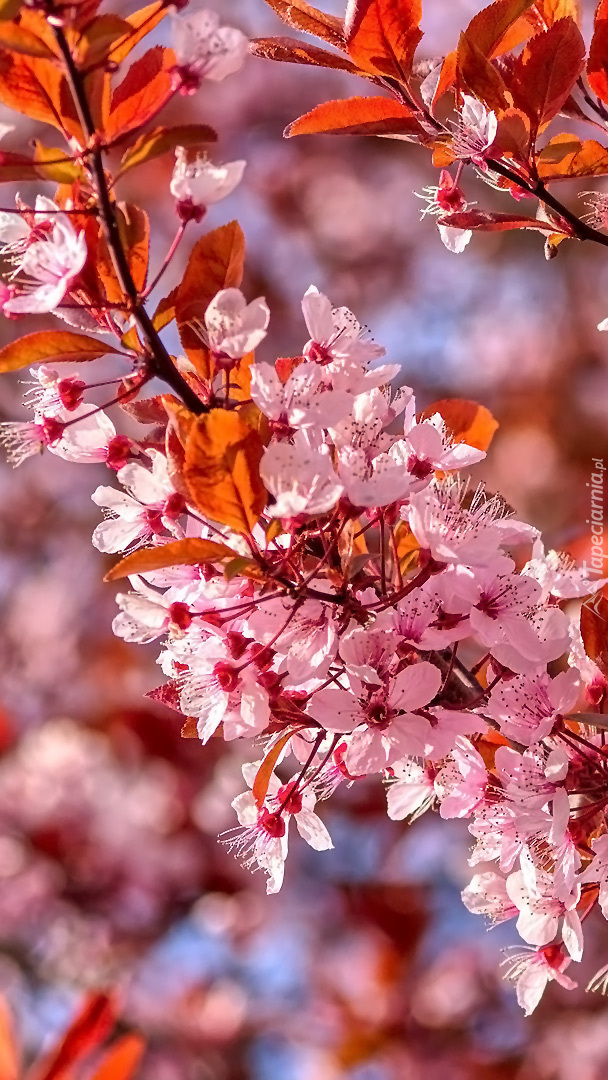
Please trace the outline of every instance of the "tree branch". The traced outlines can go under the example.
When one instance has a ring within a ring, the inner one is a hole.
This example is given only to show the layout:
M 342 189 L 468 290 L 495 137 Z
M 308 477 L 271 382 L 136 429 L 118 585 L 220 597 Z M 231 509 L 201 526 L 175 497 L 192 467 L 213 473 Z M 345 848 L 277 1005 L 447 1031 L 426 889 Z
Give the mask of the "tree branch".
M 72 55 L 62 26 L 53 25 L 54 35 L 65 65 L 65 72 L 82 128 L 90 150 L 90 169 L 99 204 L 100 219 L 118 281 L 123 291 L 129 300 L 132 314 L 150 351 L 149 363 L 151 373 L 167 383 L 193 413 L 199 415 L 209 410 L 175 366 L 142 301 L 132 276 L 120 235 L 114 204 L 110 196 L 103 161 L 103 147 L 96 144 L 97 135 L 82 77 Z

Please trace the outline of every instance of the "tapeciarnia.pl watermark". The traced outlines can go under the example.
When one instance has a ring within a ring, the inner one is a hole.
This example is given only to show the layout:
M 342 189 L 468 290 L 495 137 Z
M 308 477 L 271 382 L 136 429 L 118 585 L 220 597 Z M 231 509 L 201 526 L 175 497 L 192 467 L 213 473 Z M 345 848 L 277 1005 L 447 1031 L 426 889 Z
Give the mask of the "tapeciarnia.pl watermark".
M 606 469 L 603 458 L 592 459 L 593 470 L 586 486 L 590 491 L 590 517 L 585 522 L 590 526 L 591 542 L 590 563 L 583 562 L 583 570 L 586 576 L 591 580 L 595 577 L 605 576 L 604 572 L 605 562 L 608 555 L 605 548 L 604 501 L 604 477 Z M 602 599 L 602 592 L 598 591 L 594 596 L 585 601 L 585 606 L 591 607 L 597 611 L 596 604 Z

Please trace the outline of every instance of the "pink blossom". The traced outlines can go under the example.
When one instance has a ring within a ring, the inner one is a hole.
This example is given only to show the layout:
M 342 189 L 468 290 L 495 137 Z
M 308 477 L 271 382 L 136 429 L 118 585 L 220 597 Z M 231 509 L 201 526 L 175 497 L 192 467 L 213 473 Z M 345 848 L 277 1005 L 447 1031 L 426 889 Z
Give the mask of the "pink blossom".
M 519 910 L 508 895 L 506 879 L 501 875 L 491 871 L 474 875 L 471 881 L 461 894 L 465 906 L 470 912 L 489 916 L 493 923 L 497 924 L 515 917 L 519 914 Z
M 225 356 L 236 360 L 255 350 L 265 338 L 270 317 L 270 312 L 268 306 L 263 298 L 259 298 L 248 304 L 242 292 L 234 287 L 219 292 L 210 303 L 205 314 L 205 322 L 208 334 L 209 346 L 214 353 L 221 357 Z
M 19 261 L 17 271 L 23 276 L 17 293 L 2 303 L 4 314 L 37 313 L 51 312 L 60 305 L 72 282 L 84 267 L 87 257 L 86 239 L 83 231 L 77 234 L 67 216 L 56 215 L 52 229 L 48 238 L 35 241 L 28 246 Z
M 197 648 L 190 662 L 190 671 L 183 679 L 183 687 L 180 699 L 180 706 L 185 715 L 196 717 L 199 737 L 203 743 L 207 742 L 222 722 L 224 738 L 228 741 L 245 736 L 252 736 L 261 732 L 267 727 L 270 717 L 268 693 L 260 681 L 260 672 L 249 653 L 244 654 L 237 663 L 233 660 L 225 640 L 217 637 L 207 637 Z
M 450 762 L 441 769 L 434 781 L 435 792 L 440 802 L 440 814 L 442 818 L 466 817 L 485 799 L 488 782 L 488 772 L 481 756 L 467 739 L 460 735 L 456 739 Z
M 432 806 L 435 796 L 432 774 L 425 766 L 410 758 L 405 758 L 394 763 L 391 767 L 391 779 L 387 788 L 387 810 L 390 820 L 407 820 L 412 821 L 416 819 Z
M 517 926 L 518 933 L 528 944 L 540 946 L 549 944 L 556 936 L 561 918 L 563 920 L 562 934 L 565 946 L 573 960 L 581 961 L 583 949 L 583 939 L 580 919 L 575 909 L 580 897 L 580 885 L 576 888 L 566 902 L 560 900 L 555 896 L 554 885 L 549 875 L 537 870 L 535 876 L 535 887 L 531 887 L 522 871 L 517 871 L 509 876 L 506 883 L 507 893 L 519 911 Z
M 487 708 L 488 713 L 498 724 L 502 733 L 509 738 L 528 746 L 537 743 L 550 734 L 559 715 L 572 709 L 578 698 L 580 679 L 577 669 L 569 669 L 552 679 L 545 671 L 531 677 L 521 675 L 500 683 L 492 690 Z
M 594 855 L 591 861 L 579 876 L 578 880 L 580 884 L 591 883 L 599 885 L 599 902 L 604 918 L 608 919 L 608 834 L 605 833 L 593 839 L 591 843 Z
M 435 470 L 448 471 L 470 466 L 482 460 L 486 456 L 484 452 L 463 442 L 455 444 L 449 437 L 442 417 L 437 413 L 429 418 L 406 428 L 405 439 L 408 455 L 407 466 L 410 473 L 419 480 L 428 479 Z
M 507 972 L 506 977 L 516 985 L 518 1003 L 524 1010 L 526 1016 L 530 1015 L 539 1003 L 549 981 L 556 981 L 567 990 L 575 989 L 578 984 L 563 973 L 565 969 L 571 962 L 571 957 L 565 954 L 560 945 L 549 945 L 539 949 L 526 949 L 510 956 L 504 963 Z
M 199 155 L 192 161 L 188 160 L 187 151 L 179 146 L 176 150 L 176 160 L 170 185 L 171 194 L 176 199 L 181 216 L 185 218 L 191 216 L 198 217 L 196 210 L 204 211 L 207 207 L 228 197 L 241 182 L 246 165 L 246 161 L 240 160 L 222 165 L 215 165 L 205 157 Z
M 334 471 L 328 446 L 311 442 L 302 431 L 298 431 L 292 442 L 274 442 L 266 449 L 260 465 L 260 474 L 267 488 L 275 498 L 275 504 L 268 509 L 272 517 L 293 518 L 300 515 L 313 516 L 329 512 L 336 505 L 345 488 Z
M 123 492 L 111 487 L 102 486 L 97 488 L 91 497 L 95 503 L 109 512 L 110 516 L 97 527 L 93 534 L 93 545 L 103 552 L 119 552 L 141 544 L 163 533 L 165 529 L 178 538 L 183 536 L 183 531 L 178 525 L 176 520 L 185 509 L 182 497 L 177 495 L 168 474 L 166 457 L 156 450 L 148 450 L 147 454 L 152 460 L 152 469 L 148 470 L 138 463 L 127 464 L 120 471 L 120 481 L 127 490 Z
M 239 29 L 221 25 L 219 16 L 215 11 L 203 9 L 187 15 L 178 14 L 174 17 L 172 27 L 172 42 L 176 57 L 178 70 L 188 91 L 194 91 L 203 79 L 213 82 L 219 82 L 240 70 L 248 52 L 249 41 Z
M 285 383 L 281 382 L 274 368 L 267 364 L 254 364 L 251 373 L 251 397 L 260 409 L 270 420 L 287 428 L 297 428 L 311 426 L 330 428 L 349 412 L 352 401 L 351 396 L 344 391 L 337 391 L 322 387 L 323 371 L 317 364 L 304 362 L 293 371 Z
M 480 100 L 464 93 L 458 122 L 455 128 L 452 143 L 452 148 L 457 157 L 468 159 L 480 167 L 485 167 L 485 159 L 491 155 L 492 147 L 496 137 L 498 124 L 495 113 L 487 110 Z

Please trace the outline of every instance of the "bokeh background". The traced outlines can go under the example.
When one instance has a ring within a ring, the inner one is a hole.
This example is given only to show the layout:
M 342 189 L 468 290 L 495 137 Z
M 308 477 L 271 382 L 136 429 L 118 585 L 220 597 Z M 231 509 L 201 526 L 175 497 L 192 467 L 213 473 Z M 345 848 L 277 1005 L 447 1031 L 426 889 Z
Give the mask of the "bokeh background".
M 129 646 L 110 635 L 114 588 L 100 583 L 106 565 L 89 541 L 98 516 L 90 491 L 109 480 L 102 466 L 73 466 L 47 455 L 14 471 L 0 464 L 0 992 L 9 999 L 27 1055 L 34 1055 L 63 1028 L 86 988 L 112 985 L 120 990 L 124 1023 L 141 1027 L 150 1045 L 140 1075 L 147 1080 L 560 1080 L 602 1080 L 608 1069 L 608 1015 L 603 997 L 550 989 L 534 1017 L 525 1022 L 499 972 L 501 949 L 516 942 L 511 927 L 491 931 L 461 907 L 459 892 L 468 879 L 466 827 L 428 815 L 411 827 L 387 821 L 382 787 L 365 783 L 338 794 L 324 812 L 336 849 L 321 855 L 294 841 L 282 894 L 268 899 L 260 876 L 248 876 L 215 839 L 234 823 L 229 801 L 242 789 L 239 752 L 180 739 L 177 716 L 143 697 L 160 681 L 153 648 Z M 209 228 L 237 216 L 248 238 L 247 294 L 265 295 L 274 314 L 264 356 L 295 355 L 305 339 L 299 300 L 311 282 L 354 310 L 401 365 L 422 406 L 444 396 L 474 397 L 490 407 L 502 424 L 489 457 L 476 471 L 524 517 L 545 530 L 549 544 L 584 551 L 591 460 L 608 452 L 608 338 L 594 328 L 608 313 L 608 260 L 603 250 L 571 243 L 547 264 L 537 234 L 476 235 L 466 253 L 456 258 L 442 247 L 432 218 L 421 221 L 417 193 L 437 178 L 425 152 L 400 142 L 329 137 L 282 140 L 285 124 L 319 101 L 366 91 L 349 76 L 250 59 L 241 74 L 173 105 L 174 118 L 208 121 L 221 131 L 217 160 L 248 159 L 246 179 L 238 191 L 208 215 Z M 142 200 L 154 222 L 153 260 L 162 259 L 176 227 L 168 189 L 172 162 L 165 158 L 125 179 L 121 195 Z M 424 55 L 444 54 L 477 8 L 475 0 L 426 0 Z M 288 32 L 261 0 L 214 0 L 223 17 L 253 36 Z M 581 984 L 608 958 L 608 931 L 599 921 L 590 928 Z M 0 381 L 2 418 L 20 418 L 23 388 L 16 377 Z M 497 208 L 503 198 L 468 177 L 468 197 Z M 20 118 L 9 148 L 36 133 Z M 1 322 L 0 341 L 25 332 L 20 323 Z M 325 8 L 342 14 L 342 0 L 325 0 Z M 5 184 L 1 198 L 10 206 L 15 192 Z M 177 279 L 178 259 L 164 289 Z M 166 27 L 153 40 L 168 41 Z

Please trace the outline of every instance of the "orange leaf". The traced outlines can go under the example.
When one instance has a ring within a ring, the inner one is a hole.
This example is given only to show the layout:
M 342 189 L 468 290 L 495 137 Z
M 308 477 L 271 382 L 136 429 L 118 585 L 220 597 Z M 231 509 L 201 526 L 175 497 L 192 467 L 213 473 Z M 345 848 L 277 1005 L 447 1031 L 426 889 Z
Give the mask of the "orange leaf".
M 0 372 L 14 371 L 41 362 L 62 362 L 66 361 L 81 362 L 96 359 L 104 355 L 119 352 L 114 347 L 101 341 L 82 334 L 68 331 L 41 331 L 16 340 L 3 347 L 0 351 Z
M 286 138 L 298 135 L 323 133 L 332 134 L 382 135 L 389 134 L 415 135 L 421 131 L 412 109 L 388 97 L 357 97 L 323 103 L 293 122 L 285 131 Z
M 145 124 L 155 117 L 168 101 L 173 92 L 171 71 L 175 64 L 175 57 L 173 51 L 159 46 L 155 46 L 134 62 L 112 96 L 110 115 L 106 127 L 105 135 L 107 140 L 113 140 Z
M 457 70 L 459 82 L 464 84 L 473 95 L 481 100 L 490 110 L 499 113 L 507 109 L 511 102 L 505 83 L 497 68 L 490 62 L 475 43 L 466 33 L 462 33 L 460 37 L 457 54 Z
M 600 0 L 595 13 L 593 36 L 591 42 L 587 67 L 587 79 L 592 90 L 604 103 L 608 103 L 608 0 Z
M 569 96 L 584 66 L 585 46 L 581 33 L 573 19 L 566 18 L 558 21 L 546 32 L 535 35 L 530 41 L 519 58 L 514 69 L 513 93 L 519 106 L 526 112 L 537 127 L 545 126 L 560 110 Z
M 539 178 L 545 182 L 576 177 L 604 175 L 608 173 L 608 149 L 594 140 L 581 140 L 575 136 L 562 133 L 553 137 L 542 150 L 537 161 Z
M 145 286 L 147 276 L 149 252 L 150 226 L 148 217 L 144 210 L 133 204 L 120 204 L 119 227 L 122 241 L 126 254 L 132 276 L 138 291 L 142 291 Z
M 349 0 L 345 20 L 345 36 L 350 58 L 362 69 L 372 73 L 395 78 L 401 81 L 407 80 L 411 72 L 415 50 L 422 37 L 420 26 L 422 11 L 421 0 Z
M 250 51 L 255 55 L 276 61 L 285 62 L 343 70 L 353 74 L 362 74 L 357 66 L 345 57 L 341 55 L 298 40 L 286 37 L 254 38 L 250 43 Z
M 93 1075 L 92 1080 L 132 1080 L 145 1050 L 145 1042 L 141 1036 L 134 1034 L 124 1036 L 114 1044 L 105 1056 Z
M 175 312 L 183 348 L 201 376 L 206 379 L 211 377 L 211 363 L 208 350 L 196 332 L 196 324 L 203 324 L 207 307 L 218 291 L 231 287 L 238 287 L 242 281 L 245 251 L 245 240 L 241 229 L 236 221 L 216 229 L 200 238 L 193 248 L 181 283 L 175 297 Z
M 26 180 L 33 180 L 39 177 L 39 173 L 37 168 L 33 159 L 21 154 L 4 151 L 0 151 L 0 182 L 12 182 Z
M 580 0 L 536 0 L 535 7 L 543 21 L 548 26 L 552 25 L 561 18 L 572 17 L 579 25 L 581 20 Z
M 263 806 L 268 790 L 269 784 L 275 767 L 279 759 L 284 748 L 293 736 L 294 732 L 289 731 L 279 739 L 266 756 L 259 768 L 252 786 L 252 794 L 259 810 Z
M 551 234 L 559 231 L 557 224 L 538 219 L 522 216 L 516 214 L 488 213 L 472 210 L 442 216 L 441 223 L 452 227 L 463 229 L 469 229 L 493 232 L 500 232 L 524 229 L 529 229 Z
M 214 409 L 194 422 L 186 446 L 184 476 L 194 503 L 207 518 L 228 526 L 238 533 L 249 533 L 256 523 L 266 503 L 266 493 L 259 476 L 259 467 L 263 451 L 263 445 L 259 436 L 243 419 L 239 413 Z
M 72 1068 L 80 1059 L 89 1054 L 102 1043 L 111 1030 L 115 1020 L 115 1009 L 113 999 L 102 991 L 88 996 L 83 1007 L 59 1044 L 47 1057 L 43 1063 L 34 1068 L 27 1080 L 65 1080 L 65 1072 Z
M 581 633 L 586 654 L 594 661 L 604 676 L 608 678 L 608 587 L 602 589 L 581 606 L 580 625 Z
M 28 29 L 8 20 L 0 19 L 0 47 L 10 51 L 36 57 L 48 58 L 53 56 L 52 52 L 41 38 Z
M 104 580 L 110 582 L 136 574 L 143 574 L 168 567 L 187 565 L 202 565 L 235 558 L 237 553 L 225 545 L 200 538 L 186 538 L 150 548 L 138 550 L 124 557 L 105 575 Z
M 114 63 L 121 63 L 130 53 L 137 43 L 145 37 L 167 14 L 171 7 L 162 0 L 155 0 L 155 2 L 125 17 L 125 21 L 130 25 L 131 29 L 129 35 L 117 41 L 108 54 Z
M 9 1009 L 4 999 L 0 997 L 0 1077 L 4 1080 L 18 1080 L 20 1070 L 19 1063 L 19 1056 Z
M 35 120 L 51 124 L 60 130 L 65 129 L 54 99 L 54 95 L 50 95 L 38 76 L 41 70 L 35 68 L 36 60 L 22 55 L 0 51 L 0 101 L 5 105 Z M 55 68 L 56 75 L 61 78 L 61 73 Z
M 131 33 L 132 28 L 126 20 L 115 14 L 108 13 L 94 17 L 85 27 L 78 41 L 78 48 L 80 64 L 84 67 L 91 66 L 106 60 L 111 50 L 111 46 L 122 40 Z
M 344 31 L 342 21 L 335 16 L 328 15 L 312 6 L 305 0 L 266 0 L 282 20 L 294 29 L 316 36 L 337 47 L 344 47 Z
M 473 17 L 466 30 L 467 38 L 476 45 L 485 56 L 491 59 L 513 48 L 531 35 L 532 29 L 526 20 L 518 21 L 531 8 L 536 0 L 496 0 Z
M 466 399 L 441 399 L 428 406 L 422 414 L 422 418 L 428 418 L 437 412 L 441 415 L 451 436 L 455 443 L 465 443 L 483 451 L 487 450 L 499 425 L 488 409 L 474 401 Z
M 206 124 L 188 124 L 174 127 L 160 127 L 151 132 L 141 135 L 137 140 L 125 153 L 121 161 L 121 175 L 129 169 L 136 167 L 180 146 L 200 148 L 210 143 L 216 142 L 218 137 L 216 132 Z

